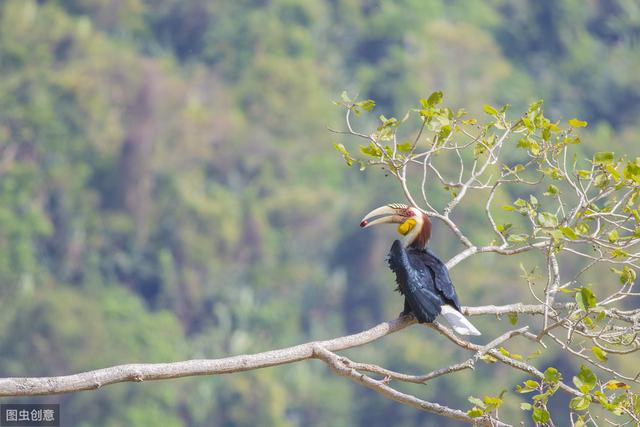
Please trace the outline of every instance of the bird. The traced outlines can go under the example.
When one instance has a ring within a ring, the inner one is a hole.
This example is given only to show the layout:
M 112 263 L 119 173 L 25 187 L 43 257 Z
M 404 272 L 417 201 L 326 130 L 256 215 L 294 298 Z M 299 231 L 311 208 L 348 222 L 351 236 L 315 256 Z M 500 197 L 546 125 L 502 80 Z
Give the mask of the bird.
M 446 266 L 427 245 L 431 237 L 432 223 L 428 216 L 418 209 L 401 203 L 392 203 L 372 210 L 361 220 L 360 227 L 367 228 L 374 225 L 388 223 L 399 224 L 397 230 L 403 237 L 393 242 L 387 260 L 390 268 L 395 274 L 399 292 L 405 297 L 404 308 L 401 315 L 413 314 L 419 323 L 432 323 L 440 313 L 459 335 L 481 335 L 480 331 L 462 314 L 459 299 Z

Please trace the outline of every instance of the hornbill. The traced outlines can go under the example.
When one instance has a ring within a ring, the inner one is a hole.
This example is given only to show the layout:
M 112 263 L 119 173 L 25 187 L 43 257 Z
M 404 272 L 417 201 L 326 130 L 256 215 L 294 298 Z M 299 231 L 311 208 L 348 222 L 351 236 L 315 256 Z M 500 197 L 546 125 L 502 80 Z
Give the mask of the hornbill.
M 420 323 L 432 323 L 439 314 L 443 315 L 457 333 L 463 335 L 482 335 L 460 312 L 461 308 L 459 300 L 445 264 L 427 247 L 432 227 L 429 217 L 416 208 L 394 203 L 377 208 L 366 215 L 360 223 L 362 228 L 384 223 L 398 223 L 398 233 L 404 236 L 401 240 L 394 240 L 388 258 L 389 267 L 395 273 L 399 291 L 405 298 L 404 309 L 401 315 L 412 313 Z

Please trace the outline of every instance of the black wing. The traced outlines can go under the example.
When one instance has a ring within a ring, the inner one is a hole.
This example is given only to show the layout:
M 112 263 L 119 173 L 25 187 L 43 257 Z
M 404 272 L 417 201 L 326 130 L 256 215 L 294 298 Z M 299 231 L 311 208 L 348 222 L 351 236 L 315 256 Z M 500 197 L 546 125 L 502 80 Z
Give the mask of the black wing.
M 461 310 L 460 302 L 446 266 L 428 247 L 423 250 L 415 249 L 410 249 L 409 252 L 415 252 L 417 257 L 429 267 L 433 271 L 435 284 L 436 289 L 444 296 L 446 303 L 451 305 L 459 311 Z
M 425 260 L 427 255 L 424 251 L 405 250 L 397 239 L 392 246 L 388 260 L 391 270 L 395 273 L 400 292 L 404 295 L 407 303 L 419 322 L 433 322 L 441 310 L 441 305 L 447 303 L 445 296 L 437 287 L 437 276 L 434 271 Z

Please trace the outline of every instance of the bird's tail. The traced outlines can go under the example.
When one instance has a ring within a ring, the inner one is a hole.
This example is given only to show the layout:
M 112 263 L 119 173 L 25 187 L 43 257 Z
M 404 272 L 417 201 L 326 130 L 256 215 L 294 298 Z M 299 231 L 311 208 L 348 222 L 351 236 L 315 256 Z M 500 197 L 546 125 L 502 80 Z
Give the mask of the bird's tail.
M 481 335 L 481 332 L 477 330 L 471 322 L 461 313 L 451 306 L 446 304 L 441 306 L 441 313 L 457 334 L 464 335 Z

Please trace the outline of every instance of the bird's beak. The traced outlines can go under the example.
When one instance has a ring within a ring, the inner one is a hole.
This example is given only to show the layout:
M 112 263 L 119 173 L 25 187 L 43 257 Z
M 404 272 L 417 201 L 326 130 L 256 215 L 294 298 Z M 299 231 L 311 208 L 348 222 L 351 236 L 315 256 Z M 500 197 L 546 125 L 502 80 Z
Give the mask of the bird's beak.
M 390 205 L 386 205 L 375 209 L 368 213 L 362 220 L 359 227 L 366 228 L 377 224 L 390 223 L 402 223 L 406 220 L 405 216 L 400 214 L 406 209 L 406 206 L 402 207 L 395 207 Z

